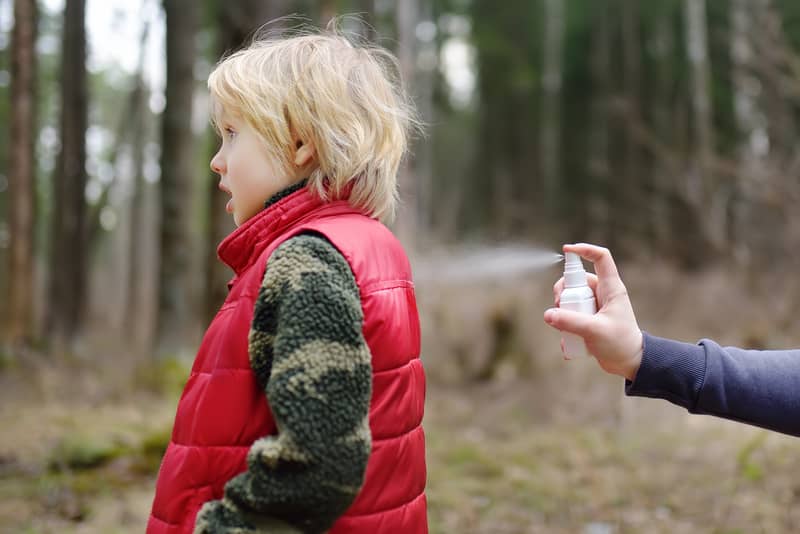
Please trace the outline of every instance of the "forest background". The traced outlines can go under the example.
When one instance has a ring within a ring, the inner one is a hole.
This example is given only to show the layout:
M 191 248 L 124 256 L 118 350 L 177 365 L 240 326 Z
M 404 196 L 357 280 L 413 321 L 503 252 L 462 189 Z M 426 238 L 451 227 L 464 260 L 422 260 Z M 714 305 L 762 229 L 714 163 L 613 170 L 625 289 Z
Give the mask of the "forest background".
M 229 273 L 216 257 L 216 246 L 233 228 L 208 162 L 218 143 L 208 123 L 207 75 L 222 55 L 241 46 L 263 23 L 276 30 L 305 22 L 322 27 L 337 16 L 342 30 L 395 51 L 403 77 L 426 125 L 400 175 L 402 210 L 393 228 L 408 249 L 416 275 L 429 387 L 427 410 L 430 518 L 432 532 L 715 532 L 790 532 L 800 519 L 797 446 L 786 436 L 692 415 L 662 402 L 623 398 L 621 381 L 603 375 L 593 361 L 562 362 L 557 337 L 541 320 L 560 268 L 551 259 L 563 242 L 588 241 L 609 246 L 619 261 L 643 329 L 692 342 L 702 337 L 751 348 L 800 347 L 800 149 L 800 3 L 793 0 L 202 0 L 0 0 L 0 513 L 1 532 L 141 532 L 178 396 L 204 328 L 223 300 Z

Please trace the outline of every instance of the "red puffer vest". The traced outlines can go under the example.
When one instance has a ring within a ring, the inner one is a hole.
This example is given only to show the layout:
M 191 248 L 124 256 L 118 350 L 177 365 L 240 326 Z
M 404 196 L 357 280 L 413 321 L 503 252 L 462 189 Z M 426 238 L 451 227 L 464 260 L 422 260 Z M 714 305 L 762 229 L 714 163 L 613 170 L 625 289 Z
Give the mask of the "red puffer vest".
M 401 245 L 382 224 L 355 211 L 346 201 L 321 203 L 305 187 L 274 204 L 242 225 L 221 243 L 217 254 L 236 272 L 228 297 L 206 331 L 178 406 L 172 436 L 160 468 L 154 501 L 147 528 L 148 534 L 182 534 L 192 532 L 197 512 L 205 501 L 222 498 L 225 482 L 246 469 L 246 455 L 254 440 L 277 431 L 263 392 L 250 368 L 247 339 L 256 297 L 269 256 L 284 240 L 303 232 L 316 232 L 326 237 L 346 258 L 354 274 L 360 292 L 364 318 L 363 333 L 372 354 L 373 388 L 370 411 L 372 446 L 363 486 L 351 507 L 333 526 L 330 533 L 389 533 L 418 534 L 427 532 L 425 485 L 426 477 L 424 438 L 422 423 L 425 389 L 424 372 L 419 358 L 420 342 L 419 322 L 409 264 Z

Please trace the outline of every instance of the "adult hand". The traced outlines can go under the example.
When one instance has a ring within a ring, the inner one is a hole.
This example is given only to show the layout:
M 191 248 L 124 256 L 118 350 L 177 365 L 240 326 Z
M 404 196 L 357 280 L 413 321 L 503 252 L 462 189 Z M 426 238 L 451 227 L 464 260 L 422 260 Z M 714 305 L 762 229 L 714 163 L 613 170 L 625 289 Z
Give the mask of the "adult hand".
M 634 379 L 641 362 L 643 337 L 636 320 L 628 294 L 609 250 L 595 245 L 582 244 L 564 245 L 563 251 L 575 253 L 594 264 L 596 275 L 587 273 L 588 284 L 594 292 L 597 300 L 598 312 L 593 316 L 558 308 L 560 295 L 563 289 L 564 282 L 563 277 L 553 286 L 556 308 L 547 309 L 544 314 L 545 322 L 556 329 L 577 335 L 583 338 L 589 352 L 596 357 L 600 365 L 606 372 L 622 376 L 630 380 Z

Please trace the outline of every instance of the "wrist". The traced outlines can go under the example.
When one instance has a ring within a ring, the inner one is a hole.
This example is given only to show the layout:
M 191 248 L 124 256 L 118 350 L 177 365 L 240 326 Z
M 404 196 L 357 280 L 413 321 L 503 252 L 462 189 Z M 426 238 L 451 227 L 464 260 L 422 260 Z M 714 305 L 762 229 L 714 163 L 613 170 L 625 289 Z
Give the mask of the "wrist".
M 643 348 L 644 338 L 641 330 L 637 330 L 635 338 L 636 341 L 635 348 L 622 373 L 625 378 L 630 381 L 634 381 L 640 367 L 643 355 Z

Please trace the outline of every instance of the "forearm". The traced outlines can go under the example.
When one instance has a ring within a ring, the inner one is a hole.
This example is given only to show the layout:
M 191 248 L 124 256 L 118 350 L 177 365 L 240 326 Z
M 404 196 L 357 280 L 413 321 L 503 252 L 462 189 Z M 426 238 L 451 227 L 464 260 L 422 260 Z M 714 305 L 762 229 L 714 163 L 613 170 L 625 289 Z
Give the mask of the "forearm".
M 327 529 L 350 505 L 361 487 L 371 447 L 367 411 L 371 379 L 367 352 L 325 356 L 337 351 L 333 347 L 321 348 L 317 354 L 296 354 L 294 358 L 276 359 L 268 389 L 268 398 L 279 429 L 279 435 L 265 437 L 256 442 L 248 454 L 248 471 L 228 482 L 225 496 L 241 508 L 265 516 L 281 518 L 307 532 L 320 532 Z M 353 362 L 351 366 L 341 365 L 346 360 Z
M 628 395 L 662 398 L 685 408 L 691 412 L 718 416 L 793 435 L 800 436 L 800 360 L 800 350 L 772 351 L 756 351 L 720 346 L 712 341 L 704 340 L 697 345 L 682 343 L 645 334 L 642 363 L 633 382 L 626 381 L 626 391 Z

